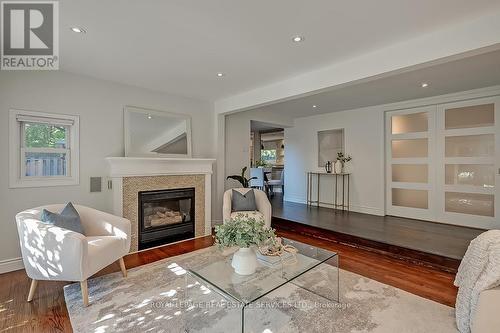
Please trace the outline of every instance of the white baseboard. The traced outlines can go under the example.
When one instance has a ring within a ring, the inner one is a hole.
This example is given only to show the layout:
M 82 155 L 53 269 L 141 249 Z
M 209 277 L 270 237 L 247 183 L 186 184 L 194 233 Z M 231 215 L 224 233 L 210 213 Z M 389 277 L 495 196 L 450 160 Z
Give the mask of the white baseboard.
M 291 196 L 285 194 L 284 199 L 284 201 L 287 201 L 297 203 L 306 204 L 306 200 L 305 199 L 301 197 L 297 197 Z
M 24 269 L 22 258 L 12 258 L 14 259 L 9 259 L 1 261 L 0 262 L 0 274 L 6 273 L 18 270 Z
M 379 208 L 365 206 L 351 205 L 350 210 L 356 212 L 373 215 L 381 216 L 385 216 L 385 212 L 383 209 L 379 209 Z
M 365 206 L 352 204 L 351 206 L 350 204 L 350 211 L 361 213 L 369 214 L 371 215 L 384 216 L 385 214 L 385 210 L 374 207 Z M 306 204 L 306 200 L 300 197 L 286 196 L 286 194 L 284 200 L 286 201 L 303 204 Z M 320 204 L 320 207 L 331 208 L 333 207 L 330 205 Z

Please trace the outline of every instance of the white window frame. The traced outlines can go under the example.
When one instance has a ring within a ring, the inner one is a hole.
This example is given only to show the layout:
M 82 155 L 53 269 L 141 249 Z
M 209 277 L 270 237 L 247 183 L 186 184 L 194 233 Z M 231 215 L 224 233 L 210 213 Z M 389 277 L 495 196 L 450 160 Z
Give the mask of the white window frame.
M 61 186 L 79 185 L 79 116 L 48 113 L 15 109 L 11 109 L 9 113 L 9 188 L 15 188 Z M 44 148 L 29 148 L 29 151 L 49 152 L 53 153 L 56 152 L 66 153 L 67 159 L 66 176 L 55 176 L 29 177 L 25 176 L 24 154 L 27 149 L 24 148 L 24 132 L 23 123 L 28 121 L 39 122 L 48 124 L 53 123 L 62 124 L 68 128 L 66 140 L 67 144 L 66 148 L 59 149 L 55 148 L 46 149 Z

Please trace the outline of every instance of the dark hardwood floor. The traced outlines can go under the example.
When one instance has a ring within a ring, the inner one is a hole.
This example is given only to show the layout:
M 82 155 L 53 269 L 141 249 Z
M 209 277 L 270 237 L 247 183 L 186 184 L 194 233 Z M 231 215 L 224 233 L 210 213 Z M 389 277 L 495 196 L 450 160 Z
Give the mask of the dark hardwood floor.
M 457 291 L 453 284 L 454 274 L 437 269 L 414 264 L 375 252 L 295 233 L 285 230 L 278 230 L 279 235 L 336 251 L 340 254 L 340 268 L 353 272 L 393 286 L 446 305 L 453 306 L 455 301 Z M 71 332 L 71 326 L 63 295 L 63 286 L 67 283 L 44 281 L 40 282 L 33 302 L 27 304 L 26 299 L 30 282 L 23 270 L 0 275 L 0 332 Z M 166 258 L 211 246 L 214 240 L 210 235 L 206 237 L 148 250 L 126 256 L 125 262 L 128 269 Z M 96 276 L 121 270 L 116 263 L 96 274 Z
M 320 207 L 309 207 L 304 204 L 283 201 L 280 194 L 276 194 L 272 199 L 273 213 L 273 218 L 290 221 L 321 229 L 362 238 L 368 240 L 392 245 L 454 259 L 462 259 L 471 240 L 478 236 L 484 230 L 404 218 L 389 216 L 378 216 L 353 212 L 346 212 Z

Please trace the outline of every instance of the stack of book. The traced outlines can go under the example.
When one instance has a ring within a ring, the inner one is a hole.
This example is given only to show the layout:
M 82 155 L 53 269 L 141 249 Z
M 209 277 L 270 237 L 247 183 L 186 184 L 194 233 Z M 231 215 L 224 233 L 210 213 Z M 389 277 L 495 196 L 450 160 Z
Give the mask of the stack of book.
M 281 256 L 276 255 L 274 256 L 264 255 L 257 251 L 257 257 L 260 263 L 264 265 L 269 267 L 274 268 L 278 267 L 288 260 L 293 257 L 293 254 L 285 251 Z

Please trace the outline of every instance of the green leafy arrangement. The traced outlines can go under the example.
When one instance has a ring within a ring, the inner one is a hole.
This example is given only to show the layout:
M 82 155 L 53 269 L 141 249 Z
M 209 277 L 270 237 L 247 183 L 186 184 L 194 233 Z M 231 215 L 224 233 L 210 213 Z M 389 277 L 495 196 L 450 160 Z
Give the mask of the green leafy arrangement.
M 241 248 L 246 248 L 255 245 L 260 245 L 270 241 L 273 243 L 276 237 L 274 229 L 266 228 L 263 220 L 258 220 L 243 213 L 239 213 L 236 217 L 226 222 L 222 225 L 215 226 L 216 237 L 215 235 L 216 243 L 220 248 L 237 246 Z
M 231 179 L 236 180 L 241 183 L 242 187 L 244 188 L 248 188 L 249 186 L 250 181 L 254 179 L 257 179 L 257 177 L 252 177 L 248 179 L 245 176 L 245 172 L 246 174 L 247 167 L 246 166 L 242 168 L 242 170 L 241 175 L 232 175 L 227 177 L 227 179 Z

